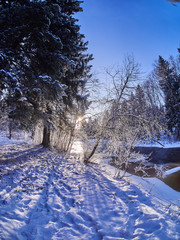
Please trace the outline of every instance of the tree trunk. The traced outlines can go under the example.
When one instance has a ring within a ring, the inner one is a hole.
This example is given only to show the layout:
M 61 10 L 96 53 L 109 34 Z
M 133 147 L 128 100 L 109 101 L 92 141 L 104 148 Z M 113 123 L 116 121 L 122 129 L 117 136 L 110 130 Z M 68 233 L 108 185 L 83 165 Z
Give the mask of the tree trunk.
M 12 137 L 12 122 L 10 120 L 9 124 L 8 129 L 9 127 L 9 134 L 8 138 L 11 139 Z
M 88 163 L 92 157 L 94 155 L 99 144 L 101 139 L 99 138 L 93 148 L 89 156 L 85 159 L 84 160 L 85 163 Z
M 48 126 L 44 126 L 43 135 L 42 145 L 45 147 L 50 147 L 50 127 Z
M 74 137 L 74 129 L 75 128 L 71 129 L 70 135 L 67 145 L 66 150 L 68 153 L 71 149 Z
M 176 131 L 175 132 L 175 137 L 176 139 L 174 140 L 179 141 L 180 141 L 180 128 L 177 127 Z

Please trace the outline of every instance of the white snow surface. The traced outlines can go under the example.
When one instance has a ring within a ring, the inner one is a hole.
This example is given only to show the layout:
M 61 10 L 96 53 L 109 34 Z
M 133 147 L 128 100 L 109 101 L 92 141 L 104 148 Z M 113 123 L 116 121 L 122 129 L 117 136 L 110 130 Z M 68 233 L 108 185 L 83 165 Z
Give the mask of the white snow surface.
M 180 171 L 180 167 L 176 167 L 172 169 L 166 171 L 166 175 L 169 175 L 174 173 Z
M 173 142 L 167 141 L 160 141 L 160 143 L 156 142 L 150 143 L 141 143 L 137 144 L 137 146 L 142 147 L 152 147 L 167 148 L 180 148 L 180 141 Z
M 55 151 L 44 148 L 40 145 L 36 146 L 26 142 L 14 140 L 11 141 L 3 137 L 0 140 L 0 240 L 55 240 L 59 239 L 68 240 L 97 240 L 101 239 L 105 240 L 132 239 L 142 240 L 147 239 L 180 239 L 180 213 L 179 209 L 180 203 L 180 193 L 173 190 L 157 179 L 143 179 L 133 176 L 127 176 L 123 179 L 114 178 L 116 170 L 107 164 L 90 164 L 86 165 L 70 157 L 66 158 L 59 154 Z

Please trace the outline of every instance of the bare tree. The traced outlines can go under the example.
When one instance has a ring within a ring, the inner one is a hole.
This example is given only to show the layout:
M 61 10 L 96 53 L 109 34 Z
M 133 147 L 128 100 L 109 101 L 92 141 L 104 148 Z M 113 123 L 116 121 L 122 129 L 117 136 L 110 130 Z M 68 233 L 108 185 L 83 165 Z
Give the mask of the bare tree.
M 135 88 L 136 83 L 140 78 L 140 67 L 135 61 L 133 56 L 128 55 L 124 60 L 122 65 L 115 68 L 106 69 L 107 83 L 106 92 L 106 96 L 102 100 L 100 104 L 103 104 L 103 108 L 104 112 L 100 114 L 99 121 L 99 130 L 95 136 L 96 140 L 95 144 L 90 153 L 86 158 L 85 162 L 89 161 L 96 151 L 100 143 L 104 142 L 106 137 L 108 139 L 105 150 L 107 152 L 110 154 L 117 154 L 123 162 L 130 157 L 132 147 L 136 139 L 137 135 L 137 130 L 132 133 L 127 124 L 129 117 L 134 117 L 122 112 L 122 105 L 124 100 L 128 98 L 128 97 Z
M 117 167 L 124 170 L 122 177 L 123 177 L 129 166 L 129 161 L 133 159 L 139 158 L 139 155 L 133 151 L 134 147 L 138 141 L 150 138 L 159 129 L 159 119 L 154 118 L 153 114 L 149 115 L 150 103 L 155 104 L 159 96 L 156 92 L 157 91 L 156 86 L 148 83 L 146 87 L 141 87 L 137 84 L 141 81 L 141 72 L 140 67 L 134 60 L 133 56 L 127 56 L 121 66 L 118 66 L 106 69 L 106 85 L 104 90 L 102 90 L 104 94 L 103 98 L 99 101 L 99 108 L 103 110 L 92 120 L 88 123 L 91 123 L 91 127 L 85 128 L 88 129 L 86 139 L 89 150 L 86 154 L 84 162 L 92 161 L 94 154 L 98 152 L 103 154 L 106 157 L 111 156 L 111 163 Z M 94 135 L 94 141 L 89 142 L 89 128 Z M 147 161 L 143 158 L 137 168 L 138 169 L 143 167 L 142 161 Z M 161 102 L 159 98 L 159 105 Z

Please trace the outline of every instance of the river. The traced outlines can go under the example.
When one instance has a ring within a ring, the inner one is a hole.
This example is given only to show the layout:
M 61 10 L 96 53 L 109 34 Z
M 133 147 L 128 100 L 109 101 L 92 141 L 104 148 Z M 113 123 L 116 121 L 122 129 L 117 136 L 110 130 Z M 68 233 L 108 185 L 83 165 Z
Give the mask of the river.
M 134 175 L 136 175 L 142 177 L 156 177 L 175 190 L 179 192 L 180 192 L 180 170 L 167 175 L 165 173 L 165 177 L 163 178 L 157 177 L 155 168 L 155 164 L 151 163 L 150 165 L 145 166 L 145 174 L 144 176 L 144 172 L 138 171 L 139 172 L 135 172 L 135 167 L 137 167 L 138 162 L 130 162 L 126 171 Z M 84 157 L 84 150 L 82 141 L 78 140 L 75 140 L 72 145 L 71 151 L 71 155 L 73 156 L 80 161 L 83 161 Z M 172 169 L 178 167 L 180 167 L 180 163 L 167 163 L 165 164 L 158 165 L 163 167 L 164 166 L 166 170 Z

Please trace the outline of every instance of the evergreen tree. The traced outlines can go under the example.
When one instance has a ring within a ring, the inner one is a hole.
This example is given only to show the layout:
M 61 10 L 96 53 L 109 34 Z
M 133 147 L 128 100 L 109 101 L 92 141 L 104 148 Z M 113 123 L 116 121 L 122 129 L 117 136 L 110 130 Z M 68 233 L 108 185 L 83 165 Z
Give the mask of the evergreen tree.
M 27 126 L 33 125 L 38 119 L 42 119 L 46 128 L 43 132 L 49 134 L 49 122 L 61 122 L 62 119 L 67 120 L 67 112 L 73 112 L 74 109 L 80 111 L 79 114 L 85 110 L 87 103 L 87 94 L 83 95 L 83 91 L 86 83 L 89 77 L 90 66 L 88 62 L 92 59 L 92 55 L 85 54 L 87 47 L 87 42 L 83 42 L 84 36 L 80 32 L 80 28 L 77 24 L 77 20 L 73 17 L 73 13 L 83 11 L 80 6 L 81 1 L 66 0 L 42 1 L 18 0 L 20 1 L 0 1 L 0 89 L 6 93 L 7 102 L 14 108 L 10 113 L 10 117 L 21 120 L 19 121 Z
M 142 88 L 140 85 L 137 85 L 135 93 L 135 97 L 134 95 L 135 99 L 134 98 L 135 102 L 135 107 L 134 111 L 135 115 L 140 116 L 144 116 L 145 118 L 146 108 L 146 101 L 143 89 Z
M 166 116 L 168 129 L 173 133 L 175 133 L 178 139 L 180 139 L 180 76 L 170 64 L 169 62 L 165 60 L 160 56 L 158 62 L 156 69 L 158 75 L 160 79 L 159 84 L 164 94 L 165 105 L 166 111 Z

